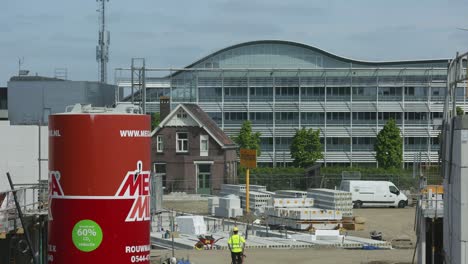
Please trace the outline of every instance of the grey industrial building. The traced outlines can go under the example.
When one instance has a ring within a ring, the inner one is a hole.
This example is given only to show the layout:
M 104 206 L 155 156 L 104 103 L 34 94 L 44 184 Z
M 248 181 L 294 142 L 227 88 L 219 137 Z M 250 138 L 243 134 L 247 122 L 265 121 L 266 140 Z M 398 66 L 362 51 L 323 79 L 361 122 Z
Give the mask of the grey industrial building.
M 0 87 L 0 121 L 4 120 L 8 120 L 8 94 L 7 87 Z
M 121 89 L 138 88 L 131 96 L 121 97 L 117 100 L 141 102 L 145 99 L 147 112 L 159 112 L 159 96 L 169 96 L 172 108 L 181 103 L 196 103 L 230 136 L 237 134 L 244 120 L 252 120 L 254 131 L 261 132 L 261 143 L 262 153 L 258 160 L 260 166 L 281 166 L 290 164 L 291 160 L 289 149 L 295 130 L 303 127 L 320 129 L 324 152 L 323 164 L 361 166 L 377 166 L 373 149 L 376 136 L 388 119 L 395 119 L 404 138 L 404 161 L 408 166 L 416 159 L 438 163 L 439 135 L 446 88 L 448 59 L 376 62 L 354 60 L 338 56 L 308 45 L 287 41 L 263 40 L 239 44 L 222 49 L 180 69 L 145 69 L 144 85 L 147 93 L 142 93 L 142 82 L 131 78 L 131 69 L 118 69 L 116 83 Z M 456 92 L 457 104 L 467 110 L 465 88 L 459 87 Z M 164 70 L 167 74 L 161 75 Z
M 48 124 L 48 116 L 51 114 L 64 112 L 66 107 L 77 103 L 86 104 L 91 104 L 94 106 L 112 106 L 115 101 L 115 86 L 98 82 L 80 81 L 74 81 L 38 76 L 16 76 L 11 78 L 8 84 L 8 114 L 11 125 L 35 125 L 41 123 L 44 125 Z

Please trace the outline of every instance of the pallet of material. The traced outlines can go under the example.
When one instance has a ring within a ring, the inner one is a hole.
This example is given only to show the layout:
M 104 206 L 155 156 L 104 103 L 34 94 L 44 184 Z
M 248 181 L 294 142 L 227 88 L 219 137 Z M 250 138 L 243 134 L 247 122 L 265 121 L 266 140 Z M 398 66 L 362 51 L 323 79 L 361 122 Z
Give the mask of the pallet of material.
M 339 190 L 327 189 L 308 189 L 308 197 L 314 198 L 315 206 L 320 208 L 341 211 L 344 216 L 353 216 L 353 208 L 352 197 L 351 193 Z
M 281 208 L 265 207 L 265 213 L 270 216 L 298 220 L 341 220 L 342 216 L 341 212 L 337 211 L 317 208 Z
M 308 207 L 313 207 L 314 205 L 314 199 L 312 198 L 272 198 L 269 204 L 274 207 L 281 208 L 289 208 Z

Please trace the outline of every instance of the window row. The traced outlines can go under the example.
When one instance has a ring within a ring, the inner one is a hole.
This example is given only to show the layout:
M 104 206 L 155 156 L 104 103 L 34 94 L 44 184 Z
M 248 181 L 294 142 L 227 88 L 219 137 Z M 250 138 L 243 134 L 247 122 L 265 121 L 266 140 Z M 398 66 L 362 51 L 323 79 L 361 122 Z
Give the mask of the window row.
M 330 112 L 326 113 L 320 112 L 275 112 L 250 112 L 249 115 L 245 112 L 224 112 L 224 120 L 227 122 L 235 122 L 240 123 L 247 120 L 247 116 L 254 123 L 273 123 L 273 118 L 277 123 L 288 122 L 299 122 L 299 115 L 301 118 L 301 122 L 305 124 L 324 124 L 326 119 L 329 124 L 340 123 L 350 123 L 351 114 L 353 123 L 358 124 L 374 124 L 377 120 L 384 121 L 392 119 L 396 120 L 398 124 L 401 123 L 403 117 L 409 124 L 416 123 L 427 124 L 427 121 L 435 119 L 440 119 L 444 116 L 442 112 L 404 112 L 406 113 L 398 112 Z M 209 112 L 208 114 L 213 120 L 219 124 L 222 122 L 221 113 L 217 112 Z
M 331 97 L 338 96 L 342 97 L 346 96 L 349 97 L 352 92 L 353 97 L 371 97 L 375 98 L 378 92 L 379 97 L 396 96 L 401 97 L 404 95 L 409 98 L 416 97 L 428 98 L 429 90 L 432 97 L 444 97 L 446 89 L 445 87 L 414 87 L 378 87 L 353 87 L 341 86 L 339 87 L 308 87 L 301 87 L 301 96 L 308 97 L 322 97 L 326 94 Z M 216 97 L 221 98 L 222 94 L 222 87 L 199 87 L 199 96 L 201 100 L 206 97 Z M 273 87 L 249 87 L 249 93 L 251 97 L 273 97 Z M 224 95 L 227 97 L 247 97 L 247 87 L 224 87 Z M 275 87 L 275 95 L 279 97 L 287 96 L 290 97 L 299 95 L 299 87 Z M 169 89 L 165 88 L 154 88 L 149 90 L 147 97 L 153 99 L 159 99 L 160 96 L 169 94 Z M 461 97 L 465 95 L 465 89 L 460 87 L 456 91 L 457 96 Z
M 175 142 L 175 149 L 176 153 L 188 153 L 189 149 L 189 139 L 188 132 L 176 132 Z M 200 156 L 208 156 L 209 143 L 209 139 L 208 135 L 200 135 L 199 140 L 200 152 Z M 156 136 L 156 151 L 159 153 L 163 153 L 165 150 L 166 144 L 169 142 L 164 142 L 168 139 L 163 136 L 165 135 L 160 135 Z
M 319 138 L 324 149 L 326 144 L 327 151 L 350 151 L 352 146 L 353 151 L 373 151 L 376 141 L 375 137 L 330 137 L 326 138 Z M 438 150 L 439 144 L 439 138 L 413 137 L 406 137 L 404 140 L 405 150 L 410 151 L 427 151 L 428 148 L 433 151 Z M 279 151 L 288 151 L 292 142 L 292 137 L 276 137 L 274 141 L 275 143 L 275 149 Z M 273 151 L 273 138 L 269 137 L 262 137 L 260 145 L 263 151 Z

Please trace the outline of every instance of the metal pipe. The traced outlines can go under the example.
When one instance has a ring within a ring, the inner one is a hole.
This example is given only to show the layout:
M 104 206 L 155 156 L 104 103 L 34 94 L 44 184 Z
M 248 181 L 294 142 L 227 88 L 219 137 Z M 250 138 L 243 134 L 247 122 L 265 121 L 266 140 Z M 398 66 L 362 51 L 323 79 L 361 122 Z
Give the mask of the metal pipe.
M 19 203 L 17 197 L 16 191 L 12 182 L 11 177 L 9 172 L 6 173 L 9 183 L 9 184 L 13 194 L 15 205 L 17 209 L 19 217 L 25 233 L 26 239 L 32 258 L 33 264 L 38 264 L 37 258 L 37 254 L 34 250 L 32 246 L 32 242 L 30 236 L 29 231 L 25 224 L 21 208 Z

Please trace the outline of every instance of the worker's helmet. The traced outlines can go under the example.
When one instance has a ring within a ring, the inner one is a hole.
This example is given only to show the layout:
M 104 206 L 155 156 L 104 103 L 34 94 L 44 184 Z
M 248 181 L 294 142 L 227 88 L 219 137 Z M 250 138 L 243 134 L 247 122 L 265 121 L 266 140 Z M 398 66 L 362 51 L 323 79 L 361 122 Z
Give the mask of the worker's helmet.
M 233 229 L 233 232 L 238 232 L 239 231 L 237 226 L 236 225 Z

